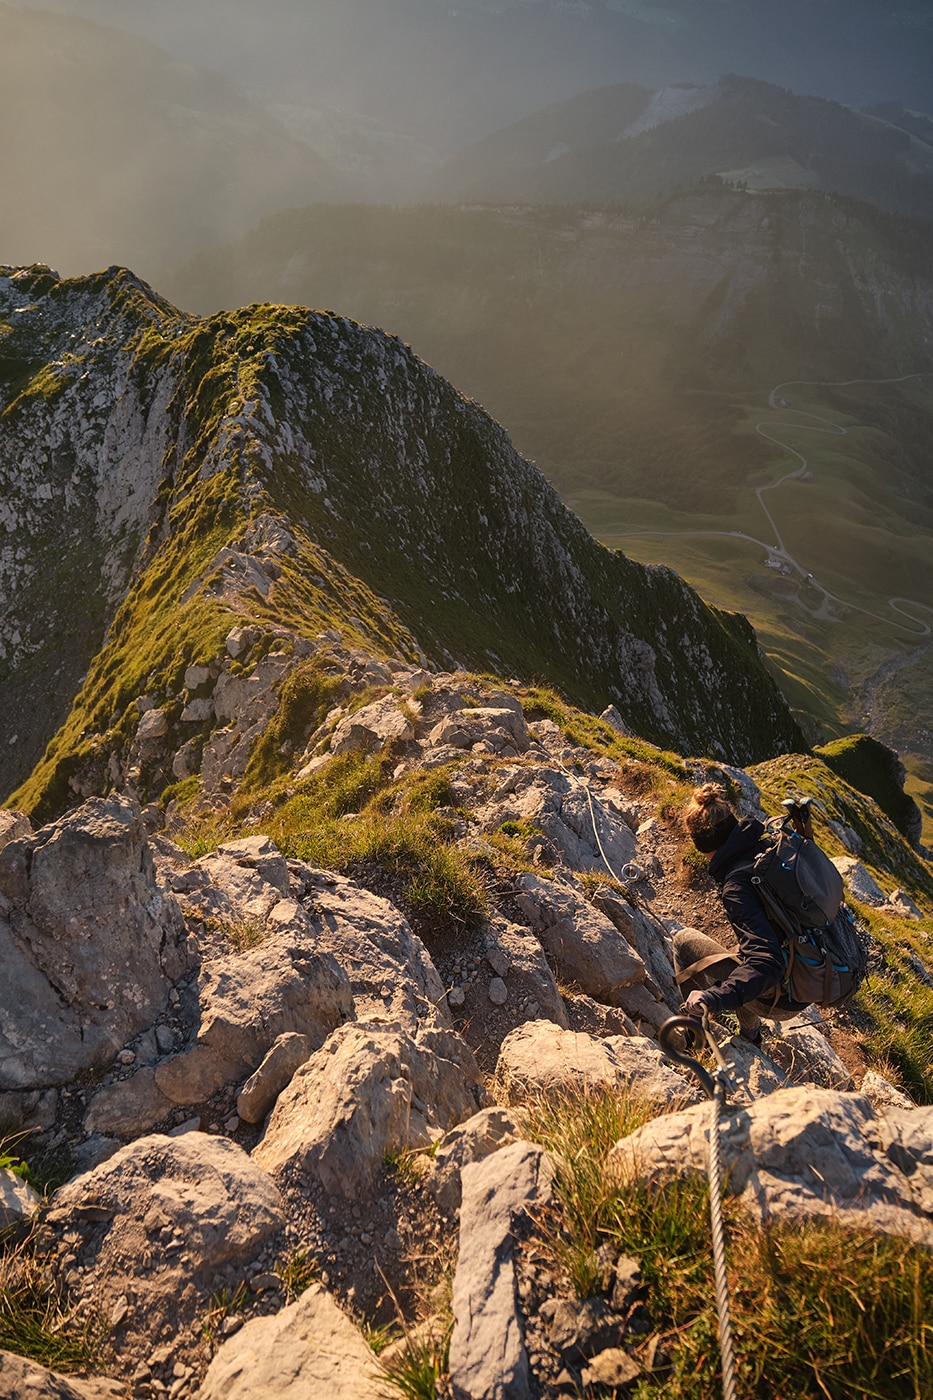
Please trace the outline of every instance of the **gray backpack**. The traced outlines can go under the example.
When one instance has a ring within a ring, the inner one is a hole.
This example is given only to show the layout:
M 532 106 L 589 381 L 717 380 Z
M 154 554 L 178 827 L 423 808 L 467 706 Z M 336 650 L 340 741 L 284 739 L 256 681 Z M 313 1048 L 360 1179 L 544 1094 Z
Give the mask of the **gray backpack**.
M 773 818 L 768 824 L 769 845 L 752 861 L 752 880 L 770 921 L 782 933 L 786 966 L 785 980 L 775 994 L 776 999 L 784 989 L 792 1001 L 829 1007 L 846 1002 L 858 989 L 867 974 L 868 951 L 843 900 L 844 884 L 835 866 L 813 840 L 798 833 L 782 818 Z

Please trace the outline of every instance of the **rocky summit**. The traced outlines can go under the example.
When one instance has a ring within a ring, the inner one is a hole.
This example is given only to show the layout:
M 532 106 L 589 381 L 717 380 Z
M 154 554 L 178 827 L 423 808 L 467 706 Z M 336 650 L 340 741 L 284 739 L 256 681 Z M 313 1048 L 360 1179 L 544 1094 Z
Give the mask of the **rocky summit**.
M 685 925 L 733 941 L 703 861 L 698 865 L 678 814 L 694 781 L 724 782 L 745 815 L 773 815 L 789 789 L 808 793 L 871 959 L 871 979 L 852 1006 L 769 1025 L 761 1049 L 718 1027 L 731 1084 L 722 1129 L 733 1287 L 741 1281 L 740 1366 L 751 1394 L 764 1363 L 776 1394 L 810 1395 L 815 1374 L 878 1393 L 879 1366 L 933 1384 L 916 1332 L 916 1299 L 933 1288 L 932 874 L 894 756 L 875 742 L 810 753 L 760 660 L 748 624 L 709 609 L 669 571 L 643 569 L 597 546 L 495 424 L 397 341 L 327 313 L 262 306 L 201 321 L 178 313 L 124 271 L 68 282 L 33 267 L 0 278 L 0 469 L 4 474 L 3 624 L 7 799 L 0 830 L 0 1396 L 288 1400 L 434 1395 L 463 1400 L 554 1400 L 587 1394 L 715 1394 L 711 1270 L 702 1184 L 710 1110 L 694 1079 L 663 1053 L 657 1034 L 680 1003 L 670 948 Z M 797 1283 L 819 1276 L 840 1342 L 808 1326 L 778 1344 L 764 1302 L 780 1286 L 795 1317 Z

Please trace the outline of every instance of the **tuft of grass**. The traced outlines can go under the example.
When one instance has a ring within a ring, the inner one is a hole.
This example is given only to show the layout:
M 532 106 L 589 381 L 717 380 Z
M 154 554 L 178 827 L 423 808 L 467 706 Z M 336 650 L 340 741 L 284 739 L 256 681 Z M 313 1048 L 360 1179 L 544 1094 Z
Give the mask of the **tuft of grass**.
M 908 1241 L 841 1227 L 832 1221 L 784 1222 L 762 1229 L 728 1197 L 724 1202 L 739 1394 L 794 1400 L 857 1400 L 918 1400 L 933 1392 L 933 1319 L 928 1308 L 933 1289 L 933 1255 Z M 642 1106 L 607 1095 L 577 1100 L 566 1098 L 532 1107 L 531 1133 L 560 1157 L 555 1186 L 562 1213 L 562 1230 L 548 1244 L 584 1295 L 598 1291 L 602 1281 L 595 1251 L 602 1247 L 639 1258 L 652 1325 L 666 1338 L 673 1358 L 672 1370 L 662 1377 L 644 1376 L 633 1393 L 640 1400 L 705 1400 L 719 1392 L 719 1354 L 706 1182 L 697 1179 L 652 1186 L 607 1172 L 607 1157 L 621 1125 L 628 1132 L 649 1114 Z
M 71 1308 L 38 1251 L 36 1234 L 32 1232 L 22 1239 L 11 1234 L 0 1238 L 0 1348 L 28 1358 L 54 1370 L 68 1372 L 86 1368 L 97 1358 L 104 1331 L 101 1319 L 90 1311 Z
M 288 769 L 292 755 L 303 746 L 337 700 L 346 683 L 343 677 L 326 672 L 318 660 L 288 673 L 280 688 L 278 708 L 252 749 L 243 782 L 244 792 L 268 785 Z
M 566 1232 L 557 1243 L 558 1262 L 569 1273 L 580 1296 L 587 1297 L 598 1287 L 599 1270 L 594 1257 L 603 1233 L 603 1211 L 614 1193 L 605 1169 L 605 1159 L 612 1145 L 647 1122 L 652 1115 L 648 1106 L 630 1093 L 616 1093 L 606 1090 L 578 1096 L 556 1095 L 537 1098 L 526 1106 L 529 1136 L 554 1154 L 558 1162 L 554 1186 L 565 1215 Z
M 195 861 L 212 852 L 227 841 L 236 839 L 240 833 L 236 821 L 227 809 L 186 813 L 178 824 L 174 825 L 168 832 L 172 840 Z
M 320 1277 L 320 1269 L 316 1260 L 309 1257 L 304 1249 L 299 1249 L 275 1262 L 274 1271 L 282 1282 L 287 1302 L 293 1302 Z
M 31 1134 L 27 1130 L 0 1137 L 0 1170 L 10 1171 L 28 1184 L 32 1184 L 32 1180 L 30 1168 L 26 1161 L 12 1150 Z
M 202 1325 L 202 1335 L 206 1341 L 213 1342 L 220 1324 L 229 1316 L 244 1310 L 250 1301 L 250 1295 L 245 1279 L 234 1288 L 225 1286 L 215 1292 L 211 1297 L 210 1304 Z
M 414 1335 L 407 1333 L 400 1354 L 380 1364 L 381 1374 L 385 1383 L 406 1400 L 437 1400 L 439 1385 L 448 1372 L 451 1323 L 439 1336 L 432 1332 Z

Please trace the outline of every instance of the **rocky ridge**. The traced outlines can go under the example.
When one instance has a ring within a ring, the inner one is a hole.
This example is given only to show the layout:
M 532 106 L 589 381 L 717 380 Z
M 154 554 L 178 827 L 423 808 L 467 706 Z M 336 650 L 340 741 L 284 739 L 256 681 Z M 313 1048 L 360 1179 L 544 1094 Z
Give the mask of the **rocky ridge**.
M 597 545 L 532 465 L 516 455 L 503 431 L 397 340 L 330 314 L 267 305 L 201 319 L 183 316 L 123 270 L 67 281 L 36 267 L 0 275 L 0 465 L 9 541 L 3 556 L 0 680 L 11 700 L 0 723 L 0 780 L 9 789 L 35 771 L 19 802 L 52 817 L 78 796 L 106 790 L 110 762 L 123 763 L 138 696 L 177 697 L 187 668 L 208 666 L 233 623 L 287 625 L 303 638 L 335 624 L 374 654 L 549 679 L 575 700 L 597 709 L 614 702 L 629 725 L 653 741 L 744 762 L 800 746 L 800 736 L 742 618 L 710 610 L 669 569 L 641 567 Z M 202 695 L 194 693 L 183 720 L 193 738 L 215 727 Z
M 106 1379 L 59 1380 L 5 1353 L 0 1365 L 53 1394 L 231 1397 L 392 1394 L 387 1370 L 410 1338 L 378 1360 L 361 1331 L 404 1316 L 427 1346 L 447 1328 L 442 1274 L 453 1276 L 453 1333 L 442 1387 L 459 1400 L 567 1396 L 600 1383 L 615 1393 L 670 1363 L 639 1302 L 638 1263 L 613 1258 L 602 1295 L 580 1302 L 535 1224 L 558 1213 L 553 1182 L 561 1163 L 532 1139 L 534 1104 L 560 1096 L 631 1090 L 661 1115 L 619 1143 L 613 1162 L 651 1182 L 662 1172 L 695 1172 L 707 1111 L 694 1084 L 661 1055 L 656 1031 L 680 1001 L 672 978 L 671 937 L 686 922 L 728 937 L 710 884 L 689 869 L 675 807 L 686 782 L 712 769 L 683 763 L 619 732 L 617 716 L 586 717 L 529 688 L 377 658 L 330 633 L 303 641 L 279 628 L 275 646 L 238 626 L 189 687 L 209 699 L 236 684 L 223 762 L 209 757 L 160 808 L 126 781 L 37 831 L 17 812 L 0 821 L 0 940 L 25 992 L 9 1000 L 0 1032 L 0 1112 L 6 1125 L 30 1132 L 28 1156 L 68 1151 L 74 1175 L 43 1204 L 24 1190 L 4 1192 L 6 1219 L 32 1219 L 31 1247 L 71 1315 L 103 1323 Z M 852 1051 L 857 1020 L 809 1015 L 774 1029 L 763 1053 L 731 1040 L 734 1087 L 726 1150 L 738 1196 L 759 1218 L 837 1217 L 925 1244 L 933 1243 L 933 1119 Z M 447 848 L 486 873 L 482 906 L 424 903 L 398 861 L 352 858 L 343 874 L 299 856 L 328 787 L 376 763 L 383 777 L 344 805 L 345 842 L 387 803 L 399 825 L 422 792 Z M 250 789 L 251 762 L 285 702 L 284 678 L 315 663 L 334 681 L 316 724 L 306 713 L 267 786 Z M 923 930 L 932 904 L 929 870 L 877 808 L 821 768 L 851 805 L 849 841 L 861 819 L 878 825 L 913 875 L 916 910 L 886 899 L 885 918 Z M 191 749 L 138 704 L 134 755 L 166 770 L 188 771 Z M 717 770 L 749 813 L 774 803 L 770 767 Z M 894 944 L 885 934 L 875 956 L 895 977 Z M 304 800 L 299 832 L 284 820 Z M 844 865 L 855 909 L 862 888 Z M 101 1031 L 77 1041 L 74 1020 Z

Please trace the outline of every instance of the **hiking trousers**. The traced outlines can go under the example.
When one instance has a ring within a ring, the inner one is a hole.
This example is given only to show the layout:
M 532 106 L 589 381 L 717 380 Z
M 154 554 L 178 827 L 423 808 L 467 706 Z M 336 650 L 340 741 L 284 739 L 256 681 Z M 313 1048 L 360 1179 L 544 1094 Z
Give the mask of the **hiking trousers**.
M 676 974 L 680 974 L 702 960 L 717 956 L 717 961 L 679 984 L 684 999 L 692 991 L 701 991 L 713 987 L 726 980 L 739 965 L 740 960 L 720 943 L 698 930 L 691 928 L 684 928 L 675 934 L 673 941 L 673 957 Z M 760 1026 L 761 1017 L 776 1020 L 788 1020 L 800 1015 L 801 1007 L 773 1006 L 770 997 L 751 1001 L 730 1011 L 737 1017 L 743 1034 L 754 1039 Z

